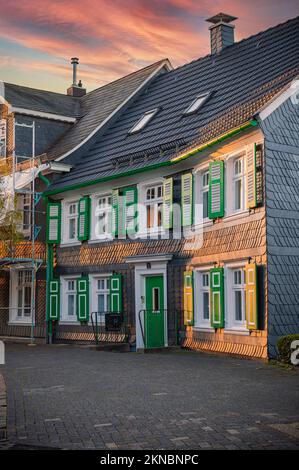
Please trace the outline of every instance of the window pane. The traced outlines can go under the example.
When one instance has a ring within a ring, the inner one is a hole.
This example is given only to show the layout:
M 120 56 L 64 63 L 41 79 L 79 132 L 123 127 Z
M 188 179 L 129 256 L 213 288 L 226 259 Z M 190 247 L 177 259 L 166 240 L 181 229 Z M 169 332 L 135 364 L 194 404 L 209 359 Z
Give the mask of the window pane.
M 235 291 L 235 320 L 238 321 L 242 321 L 242 292 L 240 291 Z
M 204 191 L 206 192 L 203 192 L 203 217 L 204 219 L 208 217 L 208 191 Z
M 23 305 L 22 294 L 22 289 L 19 289 L 18 292 L 18 309 L 17 313 L 18 317 L 22 316 L 22 309 Z
M 154 225 L 154 206 L 152 205 L 148 205 L 147 208 L 147 228 L 152 228 Z
M 209 320 L 209 292 L 203 292 L 203 317 L 205 320 Z
M 234 284 L 237 285 L 241 285 L 242 283 L 242 272 L 241 270 L 238 270 L 234 271 Z
M 161 227 L 162 225 L 162 217 L 163 203 L 159 203 L 158 206 L 158 218 L 157 223 L 158 227 Z
M 241 179 L 235 181 L 235 205 L 234 209 L 237 210 L 241 209 L 242 197 L 241 193 L 242 189 L 242 183 Z
M 69 294 L 68 297 L 68 316 L 73 316 L 75 312 L 75 295 L 73 294 Z
M 202 176 L 202 185 L 203 187 L 207 187 L 209 184 L 209 172 L 205 172 Z
M 158 288 L 153 288 L 153 309 L 154 311 L 158 311 L 160 308 L 160 289 Z
M 70 219 L 69 222 L 69 239 L 74 239 L 75 237 L 75 230 L 76 226 L 75 219 Z
M 31 312 L 31 287 L 27 286 L 24 289 L 24 316 L 30 316 Z
M 98 294 L 98 300 L 97 304 L 98 312 L 104 312 L 105 310 L 105 298 L 104 294 Z
M 209 287 L 209 274 L 202 274 L 202 283 L 203 287 Z

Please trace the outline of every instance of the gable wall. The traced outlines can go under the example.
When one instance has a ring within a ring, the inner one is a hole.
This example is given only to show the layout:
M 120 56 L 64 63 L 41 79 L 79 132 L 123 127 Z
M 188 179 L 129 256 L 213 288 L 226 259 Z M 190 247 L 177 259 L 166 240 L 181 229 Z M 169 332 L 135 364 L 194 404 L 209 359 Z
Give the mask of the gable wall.
M 265 172 L 266 218 L 268 269 L 268 345 L 270 357 L 275 357 L 277 352 L 276 347 L 277 340 L 280 336 L 299 332 L 299 213 L 298 209 L 299 205 L 299 104 L 294 104 L 290 98 L 267 118 L 261 123 L 265 138 Z

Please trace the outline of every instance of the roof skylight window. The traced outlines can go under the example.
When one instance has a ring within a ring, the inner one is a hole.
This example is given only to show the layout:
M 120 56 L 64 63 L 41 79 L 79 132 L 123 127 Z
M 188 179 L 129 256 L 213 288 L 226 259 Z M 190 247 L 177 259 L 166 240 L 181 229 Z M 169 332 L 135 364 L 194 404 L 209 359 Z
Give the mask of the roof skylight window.
M 158 111 L 159 108 L 156 108 L 146 112 L 141 118 L 133 127 L 129 132 L 129 134 L 137 133 L 138 132 L 142 130 L 150 121 L 155 115 Z
M 197 96 L 188 108 L 184 111 L 184 115 L 187 115 L 192 114 L 198 111 L 200 107 L 204 106 L 203 105 L 209 97 L 210 95 L 209 91 L 208 93 L 204 93 Z

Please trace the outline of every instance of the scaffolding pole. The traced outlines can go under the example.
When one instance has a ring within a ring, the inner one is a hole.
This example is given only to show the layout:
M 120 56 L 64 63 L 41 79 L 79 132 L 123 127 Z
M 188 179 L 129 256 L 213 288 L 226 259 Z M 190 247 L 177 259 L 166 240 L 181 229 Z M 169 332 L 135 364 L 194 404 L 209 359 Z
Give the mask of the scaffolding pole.
M 14 140 L 13 163 L 13 173 L 12 177 L 13 185 L 13 196 L 14 198 L 16 193 L 30 194 L 30 203 L 31 211 L 29 223 L 31 247 L 31 300 L 30 304 L 31 324 L 30 342 L 29 345 L 35 345 L 34 329 L 35 323 L 35 316 L 36 304 L 35 300 L 36 292 L 36 274 L 38 269 L 35 258 L 35 206 L 36 202 L 35 179 L 35 168 L 36 164 L 35 160 L 36 156 L 35 147 L 35 121 L 32 121 L 32 124 L 19 123 L 15 122 L 14 125 Z M 17 156 L 15 150 L 15 143 L 16 127 L 24 127 L 32 130 L 32 153 L 31 158 L 26 157 Z M 29 164 L 29 171 L 31 174 L 30 190 L 16 189 L 16 173 L 17 167 L 21 171 L 27 171 L 26 169 L 22 170 L 21 165 L 18 165 L 18 159 L 24 159 L 25 162 Z M 13 250 L 13 256 L 15 256 L 15 250 Z M 24 305 L 22 307 L 24 310 Z

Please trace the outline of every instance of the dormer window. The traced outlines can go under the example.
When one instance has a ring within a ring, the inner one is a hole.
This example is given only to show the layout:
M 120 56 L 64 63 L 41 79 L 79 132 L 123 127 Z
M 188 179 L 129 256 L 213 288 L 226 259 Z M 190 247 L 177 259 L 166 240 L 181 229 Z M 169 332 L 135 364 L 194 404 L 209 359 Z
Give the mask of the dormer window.
M 129 132 L 129 134 L 133 134 L 141 131 L 150 121 L 155 115 L 158 111 L 158 108 L 156 108 L 146 112 L 133 127 Z
M 209 91 L 208 93 L 204 93 L 197 96 L 187 109 L 184 111 L 184 115 L 189 115 L 197 112 L 203 105 L 209 97 L 210 95 Z

